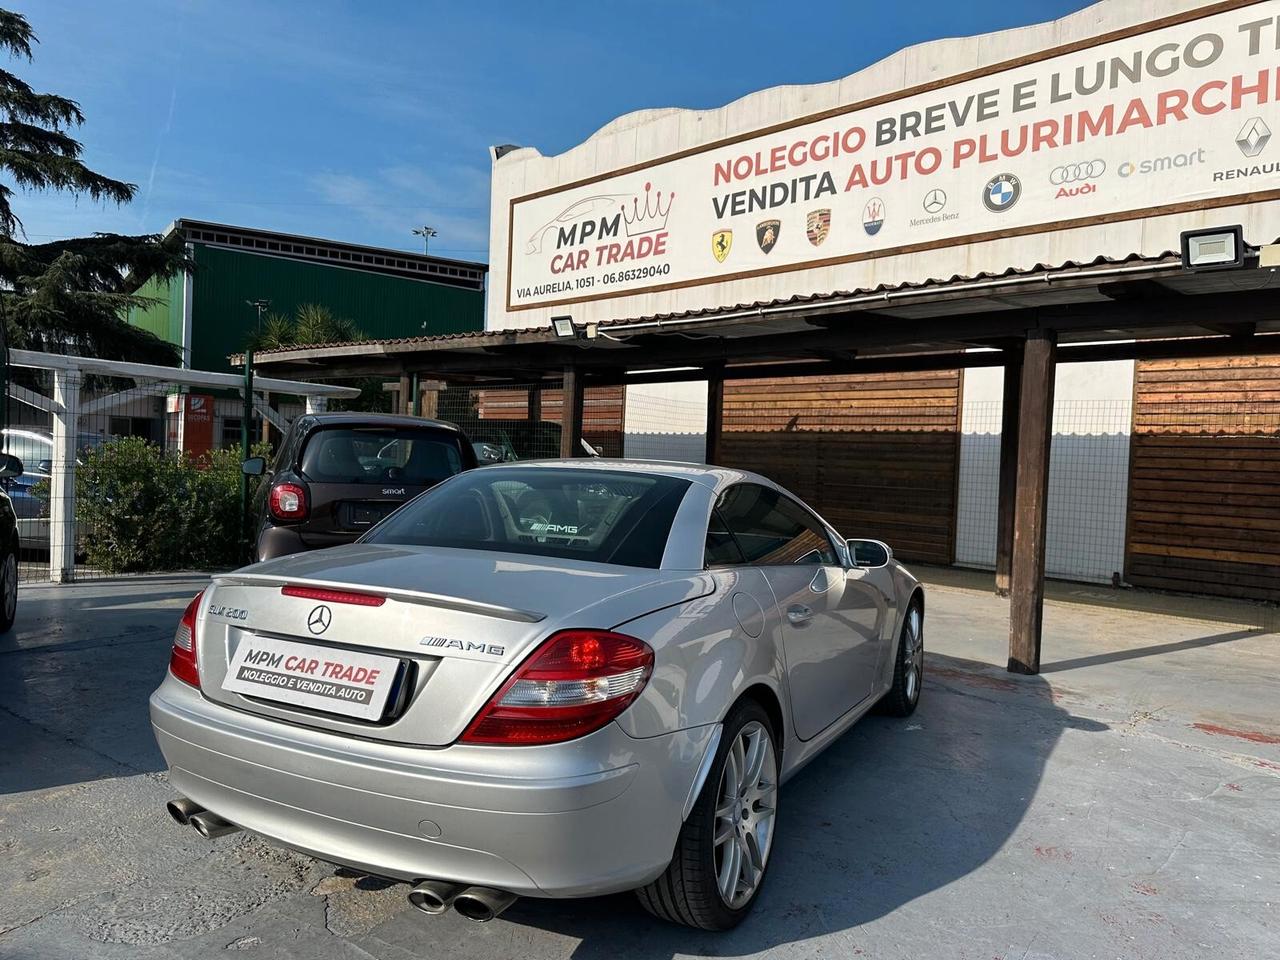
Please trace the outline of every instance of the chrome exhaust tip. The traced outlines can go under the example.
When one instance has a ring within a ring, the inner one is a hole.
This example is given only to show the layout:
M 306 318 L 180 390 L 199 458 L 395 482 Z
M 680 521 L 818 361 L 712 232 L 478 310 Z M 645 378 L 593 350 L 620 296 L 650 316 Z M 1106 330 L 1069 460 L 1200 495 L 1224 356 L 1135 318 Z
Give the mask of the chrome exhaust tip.
M 408 899 L 412 906 L 429 915 L 440 915 L 445 913 L 454 902 L 457 896 L 466 889 L 462 885 L 439 880 L 425 880 L 416 884 L 409 892 Z
M 191 817 L 205 809 L 188 798 L 182 797 L 166 802 L 166 810 L 175 822 L 183 826 L 190 825 Z
M 518 898 L 515 894 L 490 888 L 478 887 L 469 887 L 457 895 L 453 902 L 454 909 L 464 917 L 475 922 L 483 923 L 496 918 L 514 903 Z
M 205 838 L 212 840 L 238 832 L 242 829 L 208 810 L 204 810 L 189 816 L 189 822 L 192 827 Z

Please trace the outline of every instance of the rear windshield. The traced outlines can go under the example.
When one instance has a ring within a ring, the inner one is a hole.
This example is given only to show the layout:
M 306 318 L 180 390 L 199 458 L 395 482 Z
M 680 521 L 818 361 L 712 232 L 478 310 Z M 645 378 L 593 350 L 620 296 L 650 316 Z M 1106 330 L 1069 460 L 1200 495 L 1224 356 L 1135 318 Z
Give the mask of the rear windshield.
M 462 463 L 458 435 L 443 431 L 406 428 L 345 427 L 320 429 L 309 436 L 301 455 L 300 471 L 309 481 L 335 483 L 372 483 L 395 482 L 413 485 L 431 485 L 462 471 Z
M 659 568 L 676 511 L 690 483 L 686 480 L 643 474 L 568 468 L 487 468 L 475 470 L 410 502 L 367 534 L 365 542 L 479 549 L 651 568 Z

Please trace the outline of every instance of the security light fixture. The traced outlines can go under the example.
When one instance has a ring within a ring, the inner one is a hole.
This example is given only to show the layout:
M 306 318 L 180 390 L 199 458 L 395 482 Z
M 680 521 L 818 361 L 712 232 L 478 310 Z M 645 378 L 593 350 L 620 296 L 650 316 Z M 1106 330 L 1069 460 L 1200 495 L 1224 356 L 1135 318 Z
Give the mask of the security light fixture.
M 566 339 L 575 339 L 580 335 L 576 327 L 571 316 L 565 315 L 563 316 L 555 316 L 551 318 L 551 326 L 557 338 Z
M 1225 227 L 1181 232 L 1181 255 L 1183 269 L 1189 271 L 1201 271 L 1239 268 L 1243 266 L 1246 251 L 1241 224 Z

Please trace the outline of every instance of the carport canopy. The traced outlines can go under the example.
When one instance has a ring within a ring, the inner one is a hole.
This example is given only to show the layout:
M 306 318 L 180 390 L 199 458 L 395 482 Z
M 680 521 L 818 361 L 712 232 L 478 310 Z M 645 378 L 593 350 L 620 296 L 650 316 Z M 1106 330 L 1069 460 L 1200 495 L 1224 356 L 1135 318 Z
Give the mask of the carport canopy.
M 284 348 L 255 355 L 255 369 L 306 381 L 372 376 L 400 378 L 402 397 L 423 377 L 495 385 L 553 379 L 561 381 L 565 398 L 560 455 L 575 456 L 581 448 L 583 392 L 586 386 L 704 380 L 708 383 L 707 461 L 719 461 L 723 385 L 726 380 L 903 372 L 998 366 L 1005 370 L 1000 462 L 996 586 L 1011 599 L 1009 671 L 1036 674 L 1040 666 L 1049 456 L 1056 363 L 1123 359 L 1159 359 L 1280 353 L 1280 307 L 1271 288 L 1274 268 L 1261 265 L 1270 246 L 1247 257 L 1241 269 L 1196 272 L 1185 270 L 1177 253 L 1109 259 L 910 284 L 580 325 L 578 338 L 558 338 L 550 326 L 429 337 Z

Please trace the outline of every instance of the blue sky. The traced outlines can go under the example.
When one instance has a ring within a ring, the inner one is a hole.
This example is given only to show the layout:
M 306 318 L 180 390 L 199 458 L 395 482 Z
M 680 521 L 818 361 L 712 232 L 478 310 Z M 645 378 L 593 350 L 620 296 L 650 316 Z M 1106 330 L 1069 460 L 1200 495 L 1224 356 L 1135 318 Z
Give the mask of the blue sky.
M 19 196 L 16 207 L 33 241 L 103 230 L 134 233 L 162 230 L 174 217 L 185 216 L 405 249 L 418 248 L 410 228 L 426 222 L 440 230 L 431 252 L 471 259 L 487 258 L 489 146 L 496 143 L 528 144 L 550 155 L 569 149 L 620 113 L 656 106 L 714 107 L 770 85 L 826 81 L 855 71 L 906 45 L 940 37 L 978 33 L 1055 18 L 1084 5 L 1082 0 L 919 0 L 902 4 L 823 0 L 788 4 L 719 0 L 620 2 L 444 2 L 301 0 L 0 0 L 27 15 L 41 40 L 34 63 L 12 65 L 33 87 L 79 99 L 88 120 L 79 133 L 88 163 L 100 172 L 140 185 L 136 201 L 119 209 L 59 195 Z

